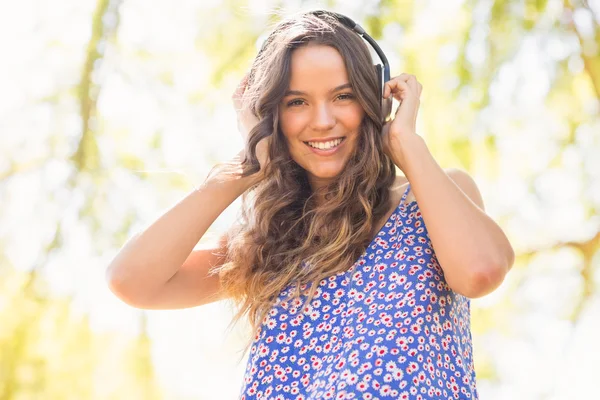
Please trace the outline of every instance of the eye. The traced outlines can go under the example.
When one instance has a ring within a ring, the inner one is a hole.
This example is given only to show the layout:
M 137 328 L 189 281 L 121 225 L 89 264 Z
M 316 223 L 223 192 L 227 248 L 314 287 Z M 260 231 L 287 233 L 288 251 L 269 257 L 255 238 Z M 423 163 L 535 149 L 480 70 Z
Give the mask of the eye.
M 354 95 L 350 93 L 343 93 L 337 96 L 339 97 L 336 97 L 340 100 L 345 100 L 354 99 Z
M 304 101 L 301 99 L 295 99 L 287 103 L 287 106 L 300 106 L 304 104 Z

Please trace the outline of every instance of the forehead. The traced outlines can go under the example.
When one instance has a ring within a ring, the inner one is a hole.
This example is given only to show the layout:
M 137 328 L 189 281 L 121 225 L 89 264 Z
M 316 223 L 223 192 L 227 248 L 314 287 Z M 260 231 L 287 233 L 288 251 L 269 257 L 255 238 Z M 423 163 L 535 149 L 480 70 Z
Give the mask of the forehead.
M 293 50 L 291 57 L 290 84 L 290 89 L 306 89 L 312 87 L 316 88 L 320 87 L 324 89 L 338 86 L 348 82 L 348 76 L 344 60 L 340 53 L 334 48 L 329 46 L 313 44 L 310 44 Z

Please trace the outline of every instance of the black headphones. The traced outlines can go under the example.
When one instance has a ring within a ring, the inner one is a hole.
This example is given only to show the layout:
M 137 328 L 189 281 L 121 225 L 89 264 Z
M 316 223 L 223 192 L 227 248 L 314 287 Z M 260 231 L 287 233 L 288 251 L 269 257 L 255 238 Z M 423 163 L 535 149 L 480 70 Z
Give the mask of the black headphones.
M 387 99 L 383 98 L 384 84 L 390 80 L 390 68 L 388 60 L 383 51 L 372 37 L 368 35 L 364 29 L 350 18 L 341 14 L 333 12 L 321 10 L 310 13 L 318 17 L 327 15 L 335 18 L 342 24 L 359 35 L 368 42 L 375 51 L 383 64 L 376 64 L 375 67 L 378 79 L 380 98 L 380 103 L 382 114 L 382 119 L 384 123 L 390 119 L 392 106 L 392 95 Z
M 385 83 L 390 80 L 390 69 L 388 60 L 383 51 L 372 37 L 368 35 L 362 27 L 348 17 L 338 13 L 322 10 L 319 10 L 308 13 L 320 18 L 324 16 L 329 16 L 334 18 L 343 25 L 356 33 L 368 42 L 375 51 L 383 64 L 376 64 L 375 67 L 378 79 L 378 87 L 380 95 L 380 101 L 382 121 L 385 122 L 390 119 L 392 106 L 392 95 L 387 99 L 383 99 L 383 91 Z M 260 55 L 269 40 L 267 39 L 259 52 Z

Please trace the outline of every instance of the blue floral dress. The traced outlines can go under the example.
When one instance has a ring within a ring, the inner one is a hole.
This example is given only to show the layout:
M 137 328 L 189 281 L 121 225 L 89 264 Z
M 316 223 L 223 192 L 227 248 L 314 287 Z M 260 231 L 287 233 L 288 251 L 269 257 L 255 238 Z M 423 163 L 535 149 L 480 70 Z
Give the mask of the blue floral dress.
M 472 353 L 469 299 L 450 290 L 434 252 L 417 203 L 404 204 L 410 188 L 409 184 L 400 203 L 355 264 L 347 270 L 322 280 L 314 299 L 302 310 L 302 300 L 285 301 L 292 287 L 285 288 L 263 322 L 251 346 L 240 399 L 412 399 L 478 399 Z

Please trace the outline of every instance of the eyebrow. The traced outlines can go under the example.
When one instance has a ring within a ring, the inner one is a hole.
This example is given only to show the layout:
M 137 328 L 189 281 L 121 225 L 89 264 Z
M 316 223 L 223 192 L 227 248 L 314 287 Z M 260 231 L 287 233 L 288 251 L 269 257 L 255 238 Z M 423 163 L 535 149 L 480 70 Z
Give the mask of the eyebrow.
M 351 88 L 353 87 L 350 83 L 346 83 L 341 85 L 340 85 L 330 90 L 329 93 L 333 93 L 344 89 Z M 295 90 L 287 90 L 284 96 L 285 97 L 293 95 L 298 95 L 303 96 L 301 95 L 306 95 L 306 93 L 301 91 Z

